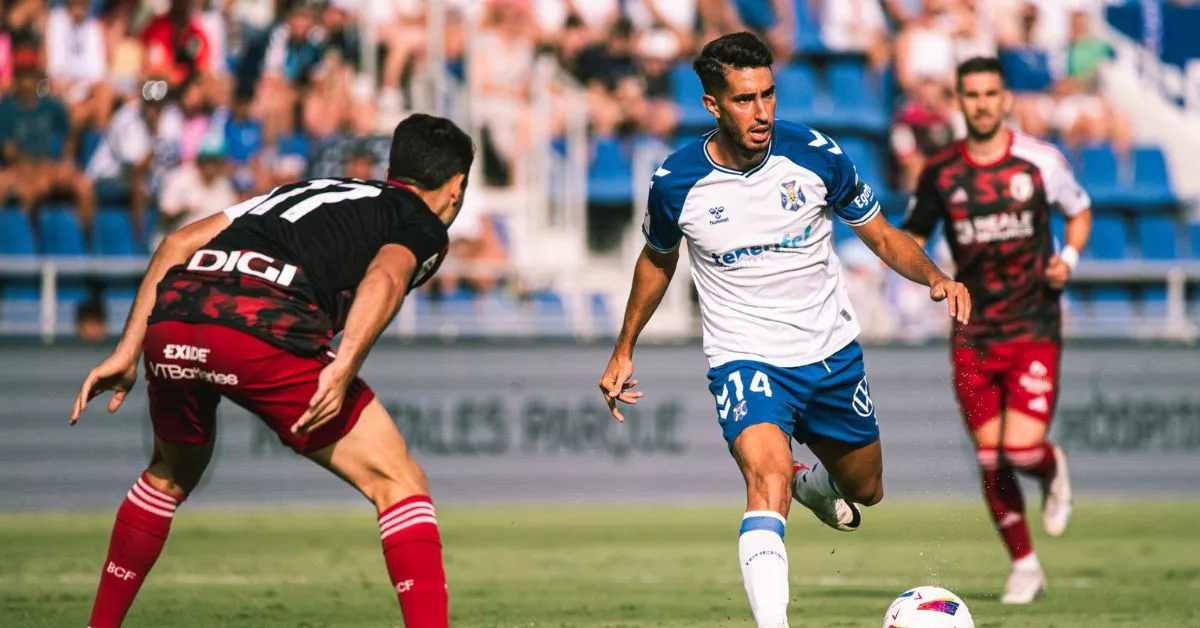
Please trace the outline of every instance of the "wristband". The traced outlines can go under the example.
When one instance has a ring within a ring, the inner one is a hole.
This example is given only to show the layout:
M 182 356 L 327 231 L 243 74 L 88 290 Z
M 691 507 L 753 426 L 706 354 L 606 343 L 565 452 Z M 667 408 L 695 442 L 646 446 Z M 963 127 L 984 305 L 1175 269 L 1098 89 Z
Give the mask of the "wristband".
M 1073 272 L 1078 264 L 1079 260 L 1079 253 L 1073 246 L 1065 246 L 1059 254 L 1059 257 L 1067 266 Z

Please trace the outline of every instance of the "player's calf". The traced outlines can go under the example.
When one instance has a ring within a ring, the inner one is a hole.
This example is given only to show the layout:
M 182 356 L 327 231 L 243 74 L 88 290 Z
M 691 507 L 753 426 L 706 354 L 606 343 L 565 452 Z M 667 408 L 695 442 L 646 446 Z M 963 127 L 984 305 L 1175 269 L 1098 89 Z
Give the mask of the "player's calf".
M 156 441 L 152 462 L 130 489 L 118 510 L 89 625 L 93 628 L 113 628 L 121 625 L 137 594 L 164 547 L 176 509 L 199 481 L 211 456 L 212 443 L 192 446 Z

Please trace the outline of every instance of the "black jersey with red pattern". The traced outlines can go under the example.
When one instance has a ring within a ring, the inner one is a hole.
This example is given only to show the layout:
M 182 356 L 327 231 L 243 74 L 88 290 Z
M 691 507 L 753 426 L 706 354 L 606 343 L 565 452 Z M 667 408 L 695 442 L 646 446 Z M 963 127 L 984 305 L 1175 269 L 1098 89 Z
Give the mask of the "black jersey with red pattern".
M 215 323 L 239 329 L 301 356 L 318 353 L 343 327 L 357 287 L 378 251 L 388 243 L 408 247 L 418 262 L 409 288 L 417 287 L 434 275 L 448 248 L 447 228 L 417 194 L 398 184 L 352 179 L 317 179 L 285 186 L 225 210 L 232 224 L 195 252 L 188 262 L 170 269 L 158 286 L 157 300 L 149 322 L 164 320 Z
M 998 160 L 987 165 L 973 162 L 961 141 L 932 157 L 921 176 L 902 228 L 928 239 L 940 220 L 946 223 L 945 234 L 955 262 L 957 279 L 967 287 L 973 302 L 972 318 L 966 326 L 956 325 L 953 336 L 956 346 L 985 346 L 992 343 L 1061 340 L 1060 292 L 1050 287 L 1044 275 L 1055 249 L 1050 226 L 1050 212 L 1056 208 L 1070 217 L 1087 209 L 1091 203 L 1085 191 L 1080 187 L 1061 153 L 1051 145 L 1014 131 L 1008 151 Z

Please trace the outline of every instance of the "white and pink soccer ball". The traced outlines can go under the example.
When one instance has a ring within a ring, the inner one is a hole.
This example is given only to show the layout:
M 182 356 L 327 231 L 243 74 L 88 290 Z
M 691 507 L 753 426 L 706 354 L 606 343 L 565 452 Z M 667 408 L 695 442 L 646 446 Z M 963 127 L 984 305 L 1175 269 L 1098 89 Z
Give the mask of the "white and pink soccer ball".
M 974 628 L 975 624 L 967 607 L 963 600 L 949 590 L 932 586 L 922 586 L 907 591 L 895 599 L 889 607 L 883 619 L 882 628 Z

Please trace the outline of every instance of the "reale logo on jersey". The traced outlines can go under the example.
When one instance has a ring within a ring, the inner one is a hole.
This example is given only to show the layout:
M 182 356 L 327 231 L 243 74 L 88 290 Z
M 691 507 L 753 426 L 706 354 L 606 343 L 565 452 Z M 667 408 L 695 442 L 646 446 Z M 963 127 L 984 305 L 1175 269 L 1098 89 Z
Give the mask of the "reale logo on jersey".
M 799 188 L 796 180 L 793 180 L 781 183 L 780 188 L 781 204 L 782 208 L 788 211 L 796 211 L 800 210 L 806 200 L 803 193 Z
M 1024 210 L 1019 212 L 1004 212 L 967 218 L 953 221 L 957 242 L 961 245 L 979 244 L 1028 238 L 1035 234 L 1034 221 L 1034 211 Z
M 714 225 L 729 222 L 729 217 L 722 217 L 725 210 L 725 206 L 715 206 L 717 207 L 712 207 L 708 210 L 713 219 L 709 221 L 710 225 Z

